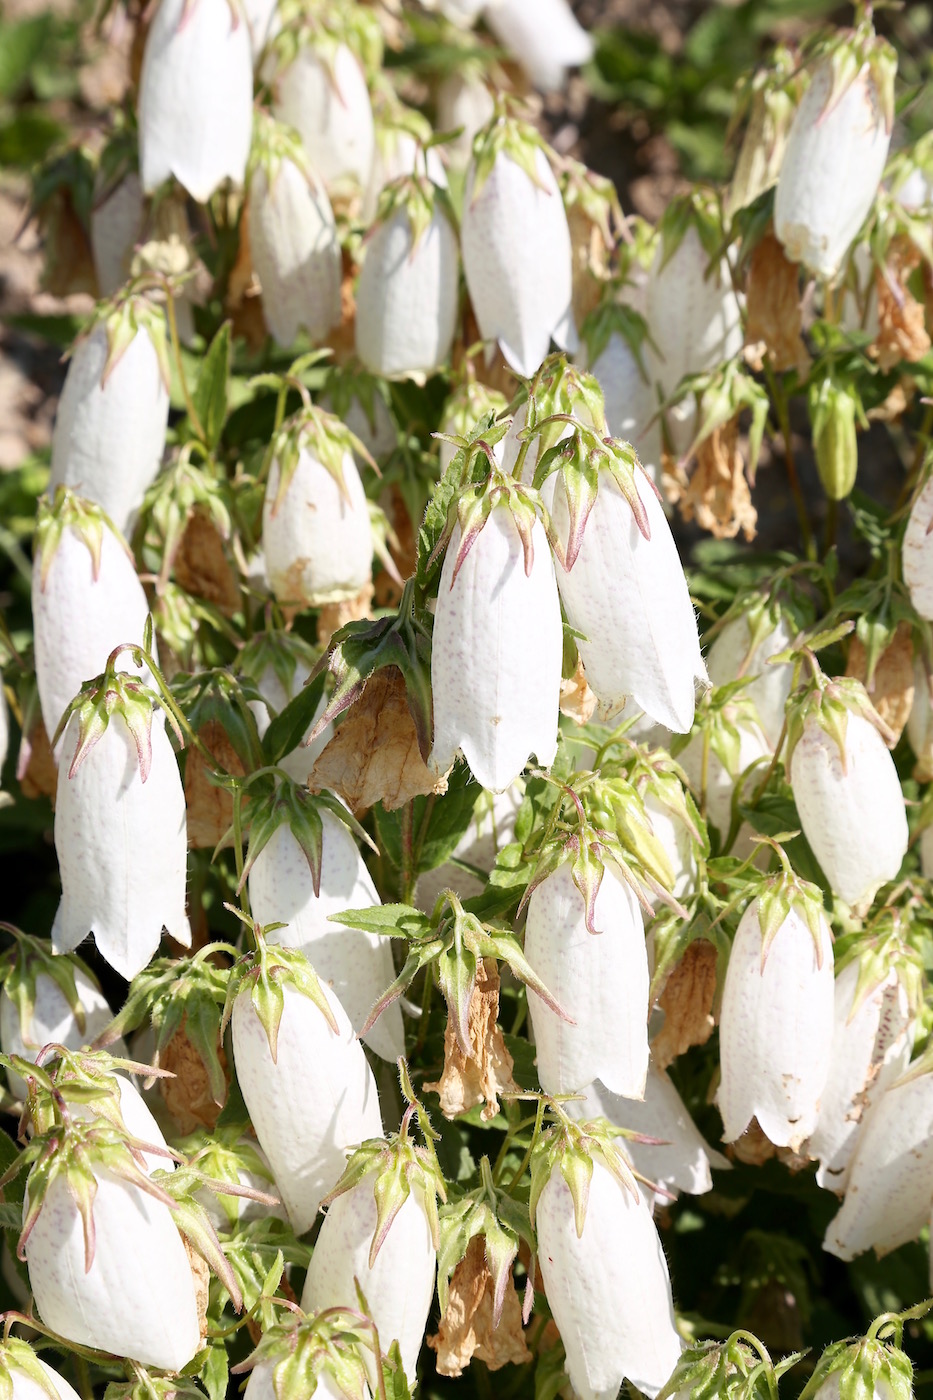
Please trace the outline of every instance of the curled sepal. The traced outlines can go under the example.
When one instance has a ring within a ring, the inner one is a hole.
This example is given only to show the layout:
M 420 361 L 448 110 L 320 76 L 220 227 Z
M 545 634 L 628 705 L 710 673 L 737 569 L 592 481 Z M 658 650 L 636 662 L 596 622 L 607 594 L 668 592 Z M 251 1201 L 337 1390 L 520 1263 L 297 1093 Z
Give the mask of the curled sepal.
M 146 1067 L 126 1059 L 113 1056 L 102 1050 L 71 1050 L 61 1044 L 50 1044 L 41 1048 L 38 1065 L 17 1055 L 0 1055 L 0 1061 L 26 1081 L 28 1090 L 24 1112 L 24 1122 L 36 1137 L 48 1134 L 69 1120 L 72 1112 L 106 1119 L 116 1130 L 127 1131 L 121 1104 L 121 1082 L 115 1071 L 147 1073 Z
M 436 208 L 439 204 L 453 223 L 453 217 L 449 198 L 445 190 L 438 186 L 426 175 L 412 172 L 389 182 L 380 193 L 375 222 L 375 227 L 387 224 L 398 212 L 403 212 L 407 218 L 411 232 L 411 246 L 409 257 L 413 256 L 433 220 Z
M 134 743 L 141 781 L 145 782 L 149 775 L 152 761 L 152 740 L 151 733 L 153 709 L 160 698 L 140 680 L 110 669 L 108 662 L 108 672 L 85 685 L 63 714 L 53 741 L 55 743 L 73 714 L 77 717 L 78 738 L 67 776 L 73 778 L 92 750 L 102 737 L 114 715 L 119 714 L 123 719 Z
M 559 1170 L 571 1194 L 577 1238 L 582 1238 L 594 1164 L 597 1160 L 606 1167 L 622 1188 L 630 1192 L 635 1201 L 639 1201 L 639 1190 L 636 1179 L 627 1161 L 618 1148 L 617 1141 L 622 1134 L 604 1119 L 575 1124 L 560 1111 L 557 1121 L 541 1135 L 531 1155 L 531 1185 L 529 1201 L 529 1219 L 534 1228 L 536 1209 L 542 1190 L 555 1170 Z
M 271 784 L 266 792 L 256 792 L 250 787 L 250 829 L 247 855 L 237 889 L 240 894 L 256 860 L 278 828 L 284 825 L 290 830 L 308 863 L 315 898 L 319 898 L 323 853 L 323 824 L 320 812 L 326 811 L 348 828 L 357 838 L 371 845 L 371 839 L 339 799 L 327 791 L 313 793 L 283 774 Z
M 22 1035 L 26 1038 L 30 1036 L 36 1001 L 36 983 L 40 976 L 50 978 L 61 993 L 72 1013 L 79 1032 L 84 1035 L 86 1027 L 86 1012 L 76 985 L 76 971 L 89 980 L 94 987 L 100 987 L 95 977 L 75 954 L 53 955 L 50 941 L 26 934 L 9 924 L 2 922 L 0 928 L 14 938 L 14 944 L 0 958 L 0 983 L 15 1007 Z
M 374 1349 L 371 1330 L 362 1314 L 339 1308 L 329 1308 L 309 1315 L 294 1311 L 265 1330 L 257 1347 L 247 1359 L 232 1369 L 235 1375 L 264 1366 L 271 1368 L 273 1389 L 278 1400 L 310 1400 L 322 1380 L 330 1382 L 326 1393 L 336 1393 L 350 1400 L 367 1400 L 370 1394 L 366 1358 Z
M 787 1367 L 787 1362 L 793 1364 L 801 1358 L 796 1354 L 775 1367 L 763 1344 L 747 1332 L 735 1332 L 723 1342 L 704 1341 L 683 1352 L 670 1378 L 658 1395 L 658 1400 L 670 1400 L 676 1396 L 689 1396 L 693 1400 L 718 1400 L 721 1396 L 732 1400 L 773 1400 L 777 1393 L 777 1378 Z
M 98 327 L 103 326 L 106 332 L 108 352 L 101 379 L 101 387 L 105 387 L 109 377 L 140 331 L 145 329 L 156 353 L 160 374 L 167 393 L 171 387 L 171 374 L 167 324 L 164 309 L 141 289 L 139 285 L 130 284 L 127 288 L 120 290 L 112 299 L 98 303 L 90 319 L 82 330 L 79 340 L 85 339 Z
M 378 470 L 367 449 L 357 436 L 335 415 L 310 402 L 284 423 L 271 442 L 271 456 L 279 467 L 278 486 L 271 514 L 276 514 L 283 502 L 303 452 L 308 453 L 324 467 L 336 483 L 341 496 L 349 507 L 353 504 L 344 475 L 344 457 L 355 454 Z
M 895 737 L 889 727 L 874 708 L 863 684 L 852 677 L 836 677 L 830 680 L 819 671 L 813 678 L 789 697 L 786 707 L 788 733 L 785 767 L 789 771 L 796 746 L 802 737 L 806 721 L 813 717 L 819 726 L 834 742 L 838 750 L 843 774 L 847 767 L 846 742 L 847 719 L 850 714 L 859 715 L 873 725 L 889 747 L 893 747 Z
M 222 1035 L 231 1016 L 235 999 L 241 991 L 246 991 L 265 1032 L 273 1062 L 277 1062 L 278 1033 L 284 1009 L 284 989 L 286 985 L 310 999 L 325 1018 L 336 1037 L 340 1032 L 335 1016 L 315 971 L 305 955 L 298 950 L 278 945 L 271 946 L 266 943 L 260 926 L 249 921 L 256 946 L 255 951 L 240 959 L 231 969 L 221 1025 Z
M 99 506 L 83 498 L 66 486 L 59 485 L 53 498 L 41 497 L 38 506 L 36 531 L 34 545 L 34 559 L 39 569 L 40 586 L 44 591 L 51 566 L 65 530 L 70 530 L 84 544 L 91 556 L 93 580 L 97 580 L 100 572 L 103 532 L 108 529 L 118 541 L 128 558 L 132 558 L 123 538 L 111 520 Z
M 454 892 L 447 890 L 440 896 L 430 919 L 407 905 L 384 905 L 369 909 L 352 910 L 329 916 L 332 922 L 384 935 L 409 938 L 410 946 L 402 971 L 373 1008 L 359 1034 L 365 1036 L 388 1005 L 404 993 L 421 969 L 433 966 L 439 986 L 447 1002 L 449 1018 L 462 1053 L 472 1059 L 469 1012 L 480 960 L 490 958 L 505 962 L 517 978 L 537 993 L 549 1008 L 565 1020 L 569 1018 L 529 964 L 521 945 L 507 926 L 481 922 L 475 915 L 465 912 Z
M 761 934 L 761 968 L 763 972 L 773 941 L 790 914 L 794 912 L 804 921 L 813 938 L 817 968 L 822 968 L 825 942 L 825 915 L 822 890 L 816 885 L 803 880 L 793 873 L 782 847 L 775 845 L 784 866 L 781 872 L 764 880 L 759 890 L 757 915 Z
M 873 993 L 886 984 L 893 974 L 905 993 L 910 1018 L 919 1017 L 923 1004 L 923 962 L 920 950 L 909 942 L 910 926 L 901 909 L 887 907 L 868 925 L 838 942 L 834 961 L 837 978 L 853 963 L 858 963 L 858 972 L 848 1022 L 852 1022 Z
M 487 1158 L 481 1159 L 481 1184 L 471 1192 L 445 1204 L 439 1212 L 440 1234 L 437 1262 L 437 1288 L 441 1317 L 446 1314 L 451 1280 L 458 1266 L 465 1257 L 472 1240 L 479 1235 L 483 1238 L 485 1258 L 493 1284 L 493 1330 L 499 1326 L 507 1289 L 520 1245 L 523 1241 L 533 1256 L 535 1243 L 526 1207 L 495 1188 Z
M 326 1206 L 371 1177 L 376 1210 L 376 1223 L 371 1242 L 368 1263 L 371 1270 L 393 1222 L 415 1186 L 420 1192 L 434 1247 L 439 1248 L 440 1232 L 437 1200 L 447 1200 L 446 1185 L 432 1146 L 417 1146 L 408 1136 L 410 1110 L 404 1116 L 400 1132 L 387 1139 L 374 1139 L 364 1142 L 350 1157 L 344 1174 L 321 1204 Z
M 834 1342 L 826 1349 L 818 1362 L 811 1378 L 801 1394 L 800 1400 L 829 1400 L 838 1396 L 840 1400 L 860 1400 L 864 1397 L 885 1396 L 887 1400 L 913 1400 L 913 1366 L 908 1356 L 897 1346 L 870 1335 L 859 1339 Z
M 16 1374 L 24 1375 L 52 1400 L 64 1400 L 51 1379 L 55 1373 L 44 1367 L 33 1348 L 23 1339 L 10 1335 L 0 1341 L 0 1400 L 13 1400 L 16 1393 Z

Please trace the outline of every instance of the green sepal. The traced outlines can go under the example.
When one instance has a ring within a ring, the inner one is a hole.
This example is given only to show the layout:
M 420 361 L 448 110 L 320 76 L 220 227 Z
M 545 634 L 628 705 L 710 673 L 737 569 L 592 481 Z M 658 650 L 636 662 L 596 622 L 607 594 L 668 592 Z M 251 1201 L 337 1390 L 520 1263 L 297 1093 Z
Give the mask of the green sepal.
M 232 1013 L 234 1001 L 241 994 L 248 995 L 266 1034 L 273 1063 L 277 1060 L 278 1032 L 284 1008 L 284 989 L 286 985 L 311 1000 L 321 1012 L 334 1034 L 339 1035 L 339 1027 L 319 979 L 307 957 L 297 949 L 267 944 L 258 925 L 252 924 L 256 949 L 239 960 L 231 969 L 221 1024 L 222 1035 Z
M 387 1139 L 369 1139 L 351 1154 L 344 1172 L 337 1184 L 323 1200 L 322 1205 L 327 1206 L 365 1181 L 371 1180 L 377 1215 L 368 1261 L 371 1269 L 395 1219 L 414 1187 L 420 1191 L 427 1220 L 435 1250 L 440 1246 L 440 1231 L 437 1200 L 447 1200 L 446 1185 L 432 1146 L 417 1146 L 408 1136 L 409 1113 L 405 1114 L 400 1132 Z
M 831 680 L 820 672 L 790 695 L 786 704 L 787 726 L 787 744 L 785 767 L 789 772 L 794 751 L 802 735 L 806 721 L 815 717 L 820 726 L 837 746 L 843 771 L 846 771 L 845 741 L 848 714 L 857 714 L 874 725 L 886 742 L 892 739 L 892 732 L 875 710 L 862 682 L 850 677 L 835 677 Z
M 337 416 L 316 405 L 308 403 L 284 423 L 273 438 L 270 451 L 279 468 L 278 488 L 270 509 L 273 515 L 280 509 L 302 453 L 307 452 L 325 468 L 334 480 L 343 499 L 349 504 L 349 496 L 344 475 L 343 463 L 346 455 L 361 457 L 376 469 L 368 451 L 364 445 Z
M 15 1007 L 23 1039 L 28 1043 L 35 1006 L 37 980 L 40 975 L 50 978 L 61 992 L 73 1014 L 79 1031 L 84 1034 L 86 1027 L 86 1014 L 77 989 L 75 974 L 79 970 L 99 991 L 99 984 L 96 978 L 75 953 L 53 955 L 50 941 L 23 933 L 11 924 L 0 922 L 0 928 L 14 938 L 14 944 L 0 959 L 0 983 Z
M 870 996 L 887 981 L 893 971 L 905 992 L 910 1014 L 915 1017 L 920 1015 L 923 1005 L 923 960 L 921 951 L 910 942 L 910 923 L 899 908 L 885 908 L 868 924 L 838 938 L 834 950 L 834 965 L 836 978 L 847 967 L 857 961 L 859 971 L 849 1019 L 853 1019 Z
M 783 865 L 782 872 L 764 879 L 757 892 L 757 916 L 762 937 L 761 954 L 761 969 L 763 973 L 770 949 L 777 934 L 792 911 L 804 920 L 814 941 L 817 968 L 822 968 L 824 953 L 824 935 L 828 932 L 822 891 L 818 886 L 803 880 L 793 873 L 782 850 L 778 847 Z
M 877 1395 L 884 1395 L 892 1400 L 913 1400 L 913 1366 L 908 1356 L 896 1346 L 875 1337 L 868 1336 L 831 1343 L 822 1354 L 810 1379 L 800 1396 L 800 1400 L 815 1400 L 832 1377 L 832 1391 L 842 1400 L 868 1400 Z
M 122 1381 L 110 1381 L 105 1389 L 103 1400 L 204 1400 L 204 1394 L 194 1381 L 183 1375 L 154 1375 L 138 1363 L 134 1363 L 134 1376 L 132 1380 Z
M 636 486 L 638 474 L 648 490 L 656 493 L 656 487 L 644 471 L 634 448 L 627 442 L 605 436 L 575 420 L 558 416 L 552 421 L 572 423 L 572 434 L 546 452 L 538 462 L 534 478 L 535 486 L 540 490 L 548 476 L 555 472 L 559 474 L 567 498 L 569 520 L 567 541 L 563 542 L 551 535 L 551 542 L 564 569 L 568 571 L 573 567 L 582 544 L 586 525 L 601 485 L 600 473 L 605 472 L 625 498 L 632 512 L 636 526 L 644 539 L 650 541 L 651 531 L 647 513 Z
M 433 735 L 433 703 L 431 685 L 430 614 L 415 605 L 415 585 L 411 579 L 406 583 L 396 615 L 349 623 L 333 634 L 327 651 L 312 674 L 312 680 L 324 670 L 334 680 L 331 696 L 308 739 L 313 740 L 330 723 L 359 699 L 370 676 L 383 666 L 397 666 L 405 682 L 408 702 L 422 758 L 426 762 L 431 750 Z
M 559 1170 L 571 1194 L 577 1238 L 582 1237 L 594 1164 L 598 1162 L 610 1171 L 622 1189 L 629 1191 L 636 1201 L 640 1199 L 637 1181 L 626 1159 L 619 1150 L 618 1140 L 623 1134 L 604 1119 L 583 1123 L 572 1122 L 561 1112 L 556 1122 L 541 1135 L 531 1154 L 531 1184 L 529 1202 L 530 1225 L 535 1226 L 536 1207 L 542 1191 L 554 1171 Z
M 437 1260 L 437 1288 L 441 1317 L 446 1313 L 450 1281 L 457 1267 L 464 1257 L 473 1238 L 480 1234 L 484 1237 L 486 1262 L 493 1280 L 493 1328 L 499 1325 L 506 1292 L 521 1242 L 527 1244 L 530 1255 L 534 1256 L 535 1242 L 526 1206 L 494 1187 L 488 1159 L 484 1157 L 480 1161 L 481 1184 L 472 1191 L 448 1201 L 439 1211 L 440 1237 Z
M 355 54 L 367 75 L 376 75 L 381 70 L 383 61 L 383 35 L 377 16 L 364 5 L 335 3 L 316 5 L 312 10 L 301 0 L 281 0 L 276 12 L 282 26 L 269 46 L 270 60 L 274 60 L 276 70 L 280 72 L 290 65 L 304 48 L 310 47 L 327 71 L 332 83 L 336 86 L 334 65 L 338 48 L 344 44 Z
M 182 448 L 177 457 L 155 480 L 146 492 L 141 513 L 144 547 L 160 555 L 158 592 L 169 580 L 186 528 L 197 510 L 210 520 L 222 540 L 229 540 L 233 532 L 233 495 L 227 478 L 212 458 L 194 464 L 189 444 Z
M 65 710 L 52 741 L 53 745 L 64 731 L 72 715 L 76 716 L 78 727 L 77 743 L 68 771 L 68 778 L 72 779 L 102 737 L 114 715 L 119 715 L 126 725 L 134 744 L 141 781 L 145 783 L 150 771 L 152 758 L 151 731 L 153 710 L 156 705 L 164 705 L 160 696 L 141 681 L 124 672 L 115 671 L 108 660 L 108 667 L 103 675 L 85 684 L 79 694 Z M 172 724 L 178 729 L 173 715 L 166 710 Z
M 723 231 L 721 206 L 711 192 L 697 189 L 671 200 L 658 224 L 661 252 L 658 272 L 662 271 L 681 244 L 688 230 L 693 227 L 710 261 L 710 266 L 718 266 L 727 241 Z
M 548 148 L 542 136 L 532 125 L 507 114 L 500 104 L 487 124 L 476 133 L 473 144 L 473 182 L 471 196 L 475 203 L 489 177 L 498 156 L 503 153 L 524 172 L 532 183 L 542 188 L 537 166 L 536 153 L 541 150 L 547 156 Z
M 154 1068 L 159 1068 L 161 1058 L 174 1036 L 183 1030 L 205 1067 L 213 1100 L 221 1107 L 226 1100 L 227 1079 L 219 1057 L 221 1046 L 221 1020 L 230 972 L 226 963 L 218 964 L 217 957 L 235 955 L 229 944 L 209 943 L 189 957 L 155 959 L 132 980 L 126 1002 L 101 1039 L 107 1043 L 142 1027 L 150 1025 L 155 1034 Z
M 25 1376 L 48 1396 L 50 1400 L 60 1400 L 59 1393 L 53 1382 L 40 1364 L 37 1354 L 29 1343 L 18 1337 L 8 1334 L 0 1343 L 0 1400 L 13 1400 L 15 1387 L 15 1372 Z
M 599 305 L 587 315 L 580 329 L 580 338 L 586 348 L 587 362 L 591 367 L 605 351 L 613 335 L 617 335 L 625 342 L 632 354 L 645 384 L 650 384 L 650 377 L 644 355 L 645 347 L 652 344 L 647 323 L 643 316 L 632 307 L 619 300 L 620 288 L 617 282 L 609 282 L 606 287 Z
M 367 1358 L 374 1350 L 371 1328 L 362 1314 L 348 1309 L 331 1308 L 314 1314 L 290 1313 L 265 1330 L 257 1347 L 246 1360 L 231 1369 L 236 1376 L 261 1364 L 271 1364 L 273 1386 L 277 1400 L 310 1400 L 317 1390 L 321 1376 L 326 1375 L 345 1400 L 369 1400 Z
M 773 1400 L 777 1393 L 778 1369 L 774 1367 L 765 1347 L 745 1331 L 734 1333 L 723 1342 L 704 1341 L 687 1348 L 680 1357 L 671 1376 L 658 1395 L 658 1400 L 672 1400 L 673 1396 L 685 1395 L 694 1400 Z
M 213 1224 L 197 1194 L 207 1189 L 222 1195 L 255 1196 L 249 1189 L 222 1182 L 213 1182 L 203 1173 L 187 1163 L 181 1163 L 172 1171 L 155 1170 L 149 1180 L 161 1187 L 167 1197 L 176 1227 L 209 1265 L 226 1290 L 236 1311 L 242 1311 L 243 1300 L 234 1270 L 227 1259 Z M 278 1197 L 267 1197 L 268 1202 L 278 1202 Z
M 223 1211 L 231 1231 L 235 1231 L 239 1222 L 239 1201 L 243 1196 L 240 1173 L 247 1173 L 267 1183 L 266 1204 L 277 1202 L 275 1180 L 270 1167 L 253 1142 L 236 1126 L 225 1128 L 217 1126 L 209 1132 L 199 1131 L 179 1140 L 179 1148 L 188 1159 L 188 1166 L 202 1172 L 206 1180 L 217 1196 L 217 1203 Z M 221 1185 L 237 1188 L 229 1192 L 218 1190 Z M 257 1199 L 257 1194 L 252 1191 L 248 1199 Z
M 128 287 L 120 289 L 113 298 L 99 302 L 78 338 L 80 342 L 101 325 L 106 329 L 108 353 L 101 380 L 101 387 L 105 388 L 110 375 L 140 330 L 145 330 L 155 351 L 163 384 L 167 393 L 171 384 L 171 370 L 167 321 L 163 308 L 146 295 L 140 283 L 131 283 Z
M 340 800 L 328 791 L 312 792 L 283 773 L 264 775 L 249 786 L 250 806 L 249 844 L 242 872 L 236 888 L 237 895 L 241 892 L 256 860 L 280 826 L 287 826 L 306 858 L 311 875 L 315 898 L 319 897 L 323 854 L 323 824 L 320 812 L 327 811 L 357 838 L 372 846 L 372 840 Z
M 508 926 L 481 922 L 475 914 L 467 913 L 453 891 L 445 891 L 439 898 L 430 919 L 407 905 L 386 905 L 374 909 L 350 910 L 329 916 L 332 922 L 384 935 L 409 938 L 410 947 L 401 972 L 372 1009 L 360 1034 L 365 1036 L 388 1005 L 402 995 L 423 968 L 432 967 L 447 1004 L 449 1015 L 463 1054 L 472 1055 L 469 1027 L 469 1006 L 475 984 L 477 964 L 486 957 L 504 961 L 518 979 L 538 994 L 549 1008 L 565 1020 L 569 1019 L 529 964 L 521 945 Z
M 871 7 L 867 5 L 855 29 L 838 31 L 816 48 L 814 56 L 816 60 L 828 62 L 831 67 L 831 88 L 820 116 L 824 116 L 835 107 L 866 65 L 870 68 L 887 132 L 892 132 L 895 114 L 895 97 L 894 88 L 897 69 L 897 52 L 890 43 L 876 34 L 870 18 Z
M 753 486 L 770 405 L 767 391 L 745 370 L 743 359 L 736 358 L 710 373 L 685 379 L 677 393 L 681 398 L 692 392 L 699 396 L 698 431 L 684 456 L 689 457 L 718 429 L 726 425 L 745 409 L 752 413 L 748 431 L 748 475 Z
M 17 1055 L 0 1055 L 0 1063 L 13 1070 L 28 1083 L 28 1092 L 23 1118 L 36 1137 L 54 1132 L 55 1126 L 67 1121 L 70 1106 L 91 1111 L 95 1117 L 106 1119 L 116 1130 L 127 1131 L 121 1111 L 120 1080 L 116 1077 L 118 1071 L 147 1074 L 149 1068 L 134 1061 L 111 1055 L 104 1050 L 72 1050 L 54 1043 L 43 1048 L 42 1063 L 38 1064 Z
M 380 194 L 373 228 L 385 225 L 397 214 L 401 212 L 407 217 L 411 233 L 411 248 L 409 256 L 413 255 L 432 222 L 436 211 L 440 209 L 450 224 L 455 227 L 455 219 L 449 197 L 445 191 L 434 184 L 426 175 L 414 173 L 401 176 L 385 185 Z
M 109 517 L 98 505 L 83 498 L 66 486 L 59 484 L 52 498 L 40 496 L 37 509 L 37 521 L 34 545 L 34 559 L 39 568 L 40 587 L 44 590 L 53 559 L 65 530 L 70 529 L 87 548 L 92 559 L 92 578 L 97 581 L 100 570 L 102 542 L 104 530 L 108 530 L 120 544 L 129 559 L 133 559 L 125 541 Z

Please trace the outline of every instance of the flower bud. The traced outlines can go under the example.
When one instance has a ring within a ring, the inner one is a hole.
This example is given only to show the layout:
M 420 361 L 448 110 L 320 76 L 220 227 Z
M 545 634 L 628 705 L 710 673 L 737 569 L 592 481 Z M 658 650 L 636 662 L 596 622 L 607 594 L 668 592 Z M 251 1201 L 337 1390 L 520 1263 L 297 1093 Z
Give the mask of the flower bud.
M 820 480 L 830 500 L 837 501 L 845 499 L 850 493 L 855 483 L 858 461 L 856 421 L 860 414 L 861 406 L 855 390 L 829 373 L 811 385 L 809 399 L 814 448 Z
M 299 34 L 299 46 L 291 61 L 280 62 L 273 84 L 273 111 L 278 120 L 292 127 L 299 133 L 311 167 L 323 180 L 329 191 L 342 180 L 355 180 L 364 190 L 369 180 L 373 161 L 375 139 L 373 114 L 364 71 L 355 53 L 345 42 L 314 44 L 313 36 Z M 286 32 L 281 39 L 291 38 Z
M 494 35 L 522 67 L 533 85 L 544 92 L 558 91 L 565 86 L 568 68 L 585 65 L 592 58 L 594 46 L 589 34 L 580 26 L 567 0 L 538 0 L 533 8 L 528 7 L 527 0 L 493 0 L 486 7 L 484 17 Z

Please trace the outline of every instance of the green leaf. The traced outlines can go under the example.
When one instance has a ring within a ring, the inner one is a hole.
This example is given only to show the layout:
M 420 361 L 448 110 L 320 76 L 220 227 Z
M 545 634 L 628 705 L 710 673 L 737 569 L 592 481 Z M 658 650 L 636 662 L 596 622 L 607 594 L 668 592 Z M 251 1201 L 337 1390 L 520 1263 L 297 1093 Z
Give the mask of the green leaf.
M 212 452 L 218 447 L 226 419 L 231 347 L 231 322 L 225 322 L 217 332 L 204 358 L 193 397 L 194 405 L 203 433 L 203 441 Z
M 226 1347 L 222 1340 L 211 1347 L 198 1376 L 207 1392 L 209 1400 L 225 1400 L 229 1376 L 229 1367 Z
M 262 741 L 263 751 L 269 763 L 277 763 L 300 744 L 315 717 L 323 692 L 326 673 L 322 672 L 311 680 L 301 690 L 270 723 Z
M 48 40 L 51 18 L 49 14 L 41 14 L 34 17 L 15 22 L 0 24 L 0 98 L 8 98 L 28 83 L 32 66 L 41 56 Z
M 457 845 L 470 826 L 476 804 L 482 790 L 464 763 L 456 767 L 450 777 L 447 792 L 442 796 L 419 797 L 414 799 L 412 827 L 417 836 L 425 832 L 414 852 L 413 870 L 416 875 L 435 869 L 450 859 Z M 383 854 L 396 869 L 400 869 L 402 860 L 401 810 L 389 813 L 379 804 L 373 809 L 378 841 Z
M 329 920 L 347 927 L 389 936 L 413 938 L 425 937 L 431 927 L 430 920 L 422 913 L 411 906 L 397 903 L 374 906 L 370 908 L 344 911 L 328 916 Z
M 755 808 L 739 805 L 739 813 L 758 833 L 776 837 L 789 831 L 800 832 L 801 822 L 793 799 L 788 795 L 765 793 Z M 795 871 L 804 879 L 824 889 L 828 888 L 828 882 L 807 840 L 802 833 L 782 843 Z

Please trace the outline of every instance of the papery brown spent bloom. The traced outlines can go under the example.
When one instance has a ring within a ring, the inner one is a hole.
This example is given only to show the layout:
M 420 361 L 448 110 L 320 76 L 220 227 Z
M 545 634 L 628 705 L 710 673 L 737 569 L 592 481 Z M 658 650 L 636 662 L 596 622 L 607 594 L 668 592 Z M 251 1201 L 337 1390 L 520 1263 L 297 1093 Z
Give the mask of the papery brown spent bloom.
M 846 675 L 864 682 L 872 704 L 891 732 L 883 737 L 889 748 L 894 749 L 907 722 L 914 701 L 913 643 L 910 625 L 903 620 L 898 626 L 891 641 L 879 658 L 870 685 L 866 682 L 867 670 L 867 654 L 863 643 L 855 636 L 851 639 Z
M 77 213 L 70 190 L 58 187 L 36 212 L 44 251 L 43 270 L 41 280 L 42 289 L 59 298 L 84 292 L 96 298 L 98 290 L 88 231 Z
M 249 224 L 249 204 L 244 201 L 239 226 L 239 239 L 236 259 L 229 275 L 225 304 L 225 312 L 231 319 L 234 336 L 241 336 L 246 342 L 249 349 L 255 351 L 261 350 L 265 344 L 268 334 L 263 311 L 260 284 L 252 263 Z
M 200 1053 L 189 1037 L 183 1020 L 181 1025 L 159 1055 L 159 1067 L 170 1072 L 175 1078 L 160 1078 L 158 1082 L 163 1102 L 182 1135 L 190 1134 L 200 1127 L 212 1131 L 223 1108 L 223 1102 L 217 1103 L 211 1092 L 209 1071 Z M 223 1046 L 217 1045 L 218 1059 L 226 1077 L 227 1067 Z
M 868 352 L 877 359 L 881 370 L 886 371 L 903 361 L 913 363 L 921 359 L 931 348 L 931 340 L 925 325 L 925 306 L 914 297 L 907 284 L 911 274 L 921 262 L 921 253 L 908 238 L 901 236 L 892 240 L 884 268 L 877 268 L 875 274 L 879 328 L 877 339 Z
M 25 761 L 26 766 L 19 779 L 22 794 L 29 799 L 45 796 L 49 798 L 54 810 L 57 788 L 57 767 L 43 720 L 40 715 L 31 731 L 27 743 L 20 750 L 20 762 Z
M 491 1371 L 508 1364 L 524 1364 L 532 1360 L 524 1336 L 520 1299 L 513 1285 L 506 1285 L 502 1311 L 498 1327 L 493 1327 L 494 1281 L 486 1261 L 484 1236 L 476 1235 L 471 1239 L 465 1255 L 456 1268 L 450 1282 L 448 1303 L 437 1334 L 427 1337 L 427 1344 L 437 1352 L 437 1368 L 439 1375 L 459 1377 L 474 1356 L 485 1363 Z
M 404 679 L 397 667 L 380 668 L 368 680 L 361 696 L 352 706 L 332 738 L 318 757 L 311 775 L 311 785 L 335 792 L 345 800 L 355 815 L 365 811 L 380 800 L 388 811 L 395 810 L 416 796 L 443 791 L 447 787 L 427 767 L 421 755 L 414 721 L 409 707 Z
M 870 423 L 876 421 L 887 423 L 894 422 L 901 418 L 912 402 L 916 391 L 916 382 L 905 375 L 889 392 L 884 400 L 867 411 L 866 416 Z
M 741 531 L 747 541 L 753 540 L 757 532 L 757 512 L 754 508 L 741 454 L 737 447 L 739 421 L 735 418 L 708 434 L 698 448 L 696 465 L 677 503 L 685 523 L 695 518 L 699 525 L 719 539 L 734 539 Z
M 348 622 L 372 618 L 373 583 L 369 580 L 356 596 L 333 603 L 324 605 L 320 608 L 317 625 L 317 641 L 323 648 L 327 647 L 333 634 Z M 303 569 L 305 561 L 300 561 Z
M 233 822 L 233 797 L 228 791 L 209 782 L 207 765 L 197 752 L 192 749 L 188 752 L 184 782 L 187 811 L 187 828 L 189 845 L 196 849 L 213 849 L 225 836 Z M 245 767 L 219 721 L 210 720 L 199 729 L 199 737 L 216 760 L 217 766 L 236 776 L 245 776 Z
M 232 615 L 240 607 L 240 593 L 235 574 L 226 556 L 223 540 L 214 523 L 203 510 L 195 509 L 189 518 L 173 562 L 174 577 L 179 586 L 187 592 L 212 604 L 226 615 Z
M 759 373 L 763 368 L 765 356 L 769 357 L 774 369 L 779 372 L 796 369 L 801 378 L 807 373 L 811 361 L 802 337 L 802 315 L 799 285 L 800 267 L 787 259 L 782 245 L 771 231 L 757 244 L 750 258 L 746 288 L 747 321 L 745 359 Z
M 651 1057 L 659 1068 L 664 1069 L 689 1048 L 706 1043 L 714 1027 L 713 1008 L 717 983 L 717 953 L 714 945 L 704 939 L 698 939 L 688 946 L 683 956 L 671 971 L 657 1004 L 666 1014 L 662 1028 L 651 1044 Z
M 518 1087 L 513 1078 L 513 1060 L 505 1045 L 498 1018 L 500 980 L 495 960 L 484 959 L 477 966 L 476 980 L 469 1007 L 470 1055 L 464 1055 L 450 1016 L 445 1034 L 444 1067 L 440 1081 L 424 1088 L 439 1093 L 442 1113 L 450 1120 L 485 1101 L 482 1117 L 486 1122 L 499 1112 L 498 1093 L 517 1091 Z
M 578 657 L 576 668 L 572 677 L 560 682 L 560 712 L 580 725 L 584 725 L 589 722 L 597 707 L 597 698 L 587 683 L 582 660 Z

